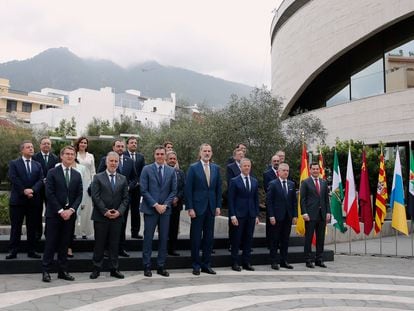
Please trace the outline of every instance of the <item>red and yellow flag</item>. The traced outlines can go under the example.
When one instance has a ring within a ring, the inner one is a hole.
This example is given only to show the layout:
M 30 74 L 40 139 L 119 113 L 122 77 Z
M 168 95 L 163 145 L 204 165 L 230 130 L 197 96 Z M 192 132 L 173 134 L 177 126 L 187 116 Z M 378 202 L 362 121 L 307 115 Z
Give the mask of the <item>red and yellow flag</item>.
M 326 180 L 326 177 L 324 165 L 324 161 L 322 153 L 320 151 L 318 158 L 318 162 L 320 170 L 320 175 L 318 176 L 322 179 Z
M 378 180 L 376 196 L 376 200 L 375 207 L 376 205 L 375 220 L 375 227 L 374 225 L 375 234 L 377 234 L 381 231 L 386 215 L 386 204 L 388 197 L 388 192 L 387 188 L 386 175 L 384 157 L 381 149 L 380 162 L 379 173 Z
M 305 144 L 303 144 L 301 162 L 301 163 L 299 190 L 301 185 L 302 181 L 309 177 L 309 168 L 307 156 L 307 152 Z M 298 217 L 296 227 L 296 231 L 298 235 L 304 236 L 305 234 L 305 222 L 302 216 L 300 202 L 300 194 L 299 192 L 298 199 Z

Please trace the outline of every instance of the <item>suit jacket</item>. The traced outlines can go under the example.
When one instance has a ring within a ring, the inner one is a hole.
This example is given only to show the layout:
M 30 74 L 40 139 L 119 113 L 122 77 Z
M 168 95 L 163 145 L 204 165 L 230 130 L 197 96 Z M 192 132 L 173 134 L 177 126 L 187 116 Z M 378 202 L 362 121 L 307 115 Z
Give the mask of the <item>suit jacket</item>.
M 239 166 L 236 162 L 234 162 L 232 163 L 227 165 L 226 173 L 227 181 L 227 185 L 229 189 L 230 180 L 235 177 L 240 175 L 241 173 Z
M 215 215 L 215 208 L 221 208 L 222 183 L 219 166 L 210 162 L 210 186 L 208 186 L 202 163 L 199 161 L 192 164 L 188 170 L 185 188 L 185 192 L 186 210 L 194 209 L 197 215 L 203 215 L 207 210 L 209 206 L 211 214 Z
M 268 190 L 269 183 L 274 180 L 278 178 L 275 173 L 273 169 L 270 166 L 270 168 L 266 170 L 263 174 L 263 181 L 264 191 L 267 192 Z
M 62 209 L 66 209 L 73 208 L 76 212 L 81 202 L 83 194 L 83 188 L 81 176 L 79 172 L 72 168 L 70 170 L 70 177 L 69 186 L 67 186 L 62 166 L 60 165 L 48 171 L 46 182 L 46 190 L 47 204 L 45 214 L 46 217 L 59 217 L 58 211 Z M 66 206 L 68 199 L 68 206 Z
M 8 174 L 11 184 L 10 205 L 40 204 L 41 204 L 41 191 L 44 184 L 43 179 L 44 177 L 42 168 L 40 164 L 36 161 L 31 161 L 31 172 L 30 177 L 27 173 L 26 168 L 26 164 L 21 157 L 20 158 L 10 161 L 9 166 L 9 170 Z M 29 188 L 33 190 L 33 198 L 29 199 L 24 193 L 24 189 L 29 189 Z
M 127 179 L 129 190 L 130 191 L 134 190 L 137 186 L 137 182 L 138 182 L 135 168 L 133 160 L 129 157 L 123 156 L 122 167 L 122 171 L 119 164 L 119 167 L 118 165 L 117 173 L 124 175 Z M 104 156 L 103 158 L 102 156 L 100 163 L 98 167 L 98 172 L 104 172 L 106 169 L 106 156 Z
M 48 154 L 48 162 L 46 165 L 42 152 L 38 152 L 31 158 L 34 160 L 40 163 L 43 171 L 43 175 L 46 177 L 49 170 L 55 167 L 58 162 L 59 164 L 59 159 L 55 154 L 51 153 Z
M 135 163 L 134 161 L 135 167 L 134 165 L 137 178 L 136 176 L 137 181 L 139 181 L 143 169 L 145 165 L 145 160 L 143 154 L 136 152 L 135 155 Z M 124 154 L 125 157 L 131 158 L 130 155 L 131 154 L 127 151 L 125 151 Z
M 104 215 L 108 210 L 113 209 L 118 210 L 122 216 L 123 216 L 128 207 L 129 201 L 127 178 L 121 174 L 117 173 L 115 179 L 115 188 L 113 191 L 108 174 L 104 171 L 95 175 L 91 185 L 91 193 L 93 205 L 93 209 L 91 218 L 93 221 L 104 222 L 122 221 L 124 217 L 118 217 L 117 219 L 113 220 L 106 217 Z
M 240 174 L 239 176 L 235 177 L 230 180 L 229 193 L 228 199 L 229 211 L 229 217 L 236 216 L 237 218 L 250 217 L 257 217 L 259 214 L 259 203 L 258 186 L 258 182 L 256 178 L 250 176 L 250 191 L 246 189 L 243 178 Z
M 182 206 L 184 202 L 184 197 L 185 179 L 185 174 L 183 170 L 179 169 L 175 169 L 175 171 L 177 179 L 177 191 L 175 197 L 177 197 L 179 201 L 178 200 L 178 205 L 182 207 Z
M 287 180 L 287 185 L 288 193 L 286 193 L 279 178 L 277 178 L 269 183 L 268 190 L 266 194 L 266 199 L 267 217 L 275 217 L 276 221 L 283 221 L 287 216 L 290 218 L 297 217 L 297 198 L 296 194 L 295 185 L 293 181 Z
M 160 204 L 167 205 L 166 215 L 171 215 L 171 204 L 173 199 L 176 195 L 177 189 L 177 179 L 175 173 L 175 169 L 164 164 L 164 173 L 161 184 L 158 176 L 157 165 L 154 163 L 144 166 L 142 171 L 140 180 L 141 192 L 143 198 L 140 209 L 142 213 L 153 215 L 158 213 L 153 206 L 157 203 Z
M 319 178 L 320 192 L 320 196 L 317 192 L 315 184 L 312 177 L 309 177 L 302 182 L 300 190 L 301 206 L 301 214 L 308 214 L 311 220 L 318 220 L 319 214 L 319 208 L 321 208 L 322 216 L 325 220 L 326 213 L 330 213 L 329 195 L 328 191 L 327 182 L 324 180 Z

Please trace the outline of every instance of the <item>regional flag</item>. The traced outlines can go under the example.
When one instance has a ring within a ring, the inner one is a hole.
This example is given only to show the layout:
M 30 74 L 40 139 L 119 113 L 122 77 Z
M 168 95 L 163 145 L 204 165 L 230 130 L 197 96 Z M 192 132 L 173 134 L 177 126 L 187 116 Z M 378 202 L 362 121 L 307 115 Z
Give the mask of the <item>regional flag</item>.
M 347 228 L 345 227 L 343 222 L 342 205 L 344 197 L 343 187 L 337 153 L 335 149 L 334 156 L 333 177 L 331 199 L 330 203 L 331 211 L 331 224 L 342 233 L 346 232 Z
M 396 155 L 394 171 L 392 187 L 390 203 L 390 207 L 392 208 L 392 227 L 397 230 L 406 235 L 408 235 L 408 229 L 406 215 L 403 184 L 400 159 L 398 147 L 397 146 L 397 151 Z
M 366 155 L 365 150 L 363 150 L 362 155 L 362 164 L 360 181 L 359 196 L 358 194 L 359 200 L 359 204 L 361 211 L 361 218 L 364 225 L 364 231 L 365 235 L 369 235 L 372 230 L 373 226 L 373 216 L 372 209 L 371 196 L 369 184 L 368 169 L 367 170 Z
M 301 163 L 299 190 L 301 185 L 302 181 L 309 177 L 309 168 L 308 164 L 307 153 L 305 144 L 303 144 L 301 162 Z M 300 202 L 300 194 L 299 192 L 298 199 L 298 217 L 296 227 L 296 231 L 298 235 L 304 236 L 305 234 L 305 222 L 302 216 Z
M 380 160 L 380 164 L 379 171 L 377 188 L 376 197 L 376 203 L 375 226 L 375 234 L 377 234 L 381 231 L 386 215 L 386 204 L 388 197 L 388 193 L 386 177 L 385 163 L 383 153 L 381 149 Z
M 351 153 L 349 148 L 347 167 L 346 182 L 344 204 L 344 208 L 346 215 L 346 224 L 350 226 L 357 234 L 360 233 L 360 229 L 358 213 L 358 204 L 356 196 L 355 184 L 353 170 Z
M 414 217 L 414 160 L 413 153 L 411 147 L 411 143 L 410 145 L 410 162 L 409 181 L 409 194 L 408 198 L 409 202 L 409 209 L 411 217 L 412 220 Z

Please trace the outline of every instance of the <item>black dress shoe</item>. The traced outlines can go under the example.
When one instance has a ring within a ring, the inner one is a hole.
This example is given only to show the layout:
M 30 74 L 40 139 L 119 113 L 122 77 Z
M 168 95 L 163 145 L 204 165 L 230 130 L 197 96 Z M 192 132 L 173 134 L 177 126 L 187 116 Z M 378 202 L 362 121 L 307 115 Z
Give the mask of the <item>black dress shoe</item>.
M 202 268 L 201 271 L 202 272 L 209 274 L 215 275 L 216 273 L 212 268 L 208 267 L 209 268 Z
M 118 278 L 119 279 L 123 279 L 124 277 L 124 275 L 118 270 L 111 270 L 110 275 L 112 277 Z
M 241 267 L 237 264 L 233 264 L 232 266 L 232 270 L 235 271 L 240 272 L 241 271 Z
M 124 250 L 120 250 L 118 254 L 119 256 L 124 257 L 130 257 L 130 255 Z
M 61 279 L 68 281 L 73 281 L 76 279 L 67 272 L 59 272 L 58 274 L 58 278 Z
M 200 270 L 196 269 L 193 269 L 192 274 L 198 276 L 200 275 Z
M 151 270 L 144 270 L 144 276 L 147 277 L 152 277 L 152 273 Z
M 5 258 L 6 260 L 13 259 L 17 258 L 17 253 L 12 252 L 8 254 Z
M 30 258 L 39 259 L 42 257 L 40 255 L 34 252 L 30 252 L 30 254 L 29 252 L 27 256 Z
M 321 261 L 316 261 L 315 264 L 315 266 L 318 266 L 322 268 L 327 268 L 327 266 Z
M 306 262 L 306 267 L 309 268 L 315 268 L 315 267 L 312 262 Z
M 275 270 L 279 270 L 280 269 L 278 264 L 277 263 L 273 263 L 272 265 L 271 263 L 271 269 Z
M 104 252 L 104 258 L 109 258 L 109 253 L 106 249 Z
M 93 270 L 89 277 L 91 279 L 97 279 L 100 275 L 100 271 L 96 269 L 94 270 Z
M 131 238 L 136 239 L 140 238 L 139 237 L 138 233 L 131 233 Z
M 169 251 L 168 254 L 170 256 L 172 256 L 177 257 L 181 255 L 175 251 Z
M 169 272 L 163 268 L 158 268 L 157 270 L 157 274 L 158 274 L 165 277 L 169 277 Z
M 47 283 L 51 282 L 51 278 L 49 273 L 47 272 L 43 272 L 42 276 L 42 280 L 43 282 L 47 282 Z
M 83 240 L 87 240 L 88 239 L 86 235 L 83 235 L 82 238 Z
M 255 271 L 254 267 L 250 264 L 245 264 L 244 266 L 243 264 L 243 269 L 249 271 Z
M 282 267 L 288 269 L 293 269 L 293 266 L 291 265 L 287 262 L 282 262 L 281 264 L 280 262 L 280 267 Z

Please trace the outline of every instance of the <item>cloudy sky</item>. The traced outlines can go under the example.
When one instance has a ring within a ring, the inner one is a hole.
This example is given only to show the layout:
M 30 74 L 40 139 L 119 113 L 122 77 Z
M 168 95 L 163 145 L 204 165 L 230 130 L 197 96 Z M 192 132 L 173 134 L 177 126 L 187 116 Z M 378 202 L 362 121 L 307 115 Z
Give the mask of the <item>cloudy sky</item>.
M 154 60 L 164 65 L 177 66 L 222 78 L 255 86 L 269 85 L 270 77 L 270 27 L 274 11 L 283 0 L 211 0 L 207 1 L 189 0 L 154 0 L 150 1 L 134 0 L 105 1 L 99 0 L 75 0 L 67 1 L 45 0 L 5 0 L 2 4 L 3 13 L 0 19 L 0 40 L 1 44 L 0 63 L 15 60 L 27 59 L 50 47 L 67 47 L 79 57 L 108 59 L 124 67 L 148 60 Z

